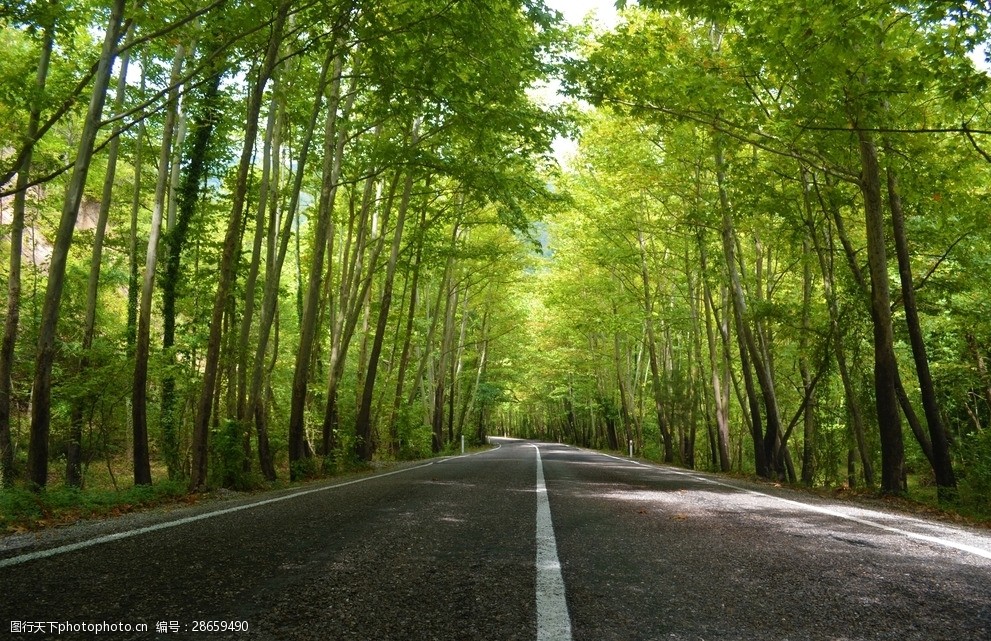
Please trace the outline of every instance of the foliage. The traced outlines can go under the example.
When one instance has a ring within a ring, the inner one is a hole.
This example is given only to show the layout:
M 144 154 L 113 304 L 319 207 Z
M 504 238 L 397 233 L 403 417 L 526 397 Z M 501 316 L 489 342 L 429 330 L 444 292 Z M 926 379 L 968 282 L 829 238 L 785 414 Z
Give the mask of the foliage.
M 875 151 L 886 235 L 907 245 L 907 265 L 888 257 L 893 316 L 891 340 L 904 393 L 901 422 L 915 414 L 920 429 L 903 449 L 913 489 L 934 481 L 928 404 L 904 292 L 916 292 L 919 333 L 965 501 L 988 496 L 986 454 L 991 412 L 991 331 L 986 274 L 989 263 L 987 117 L 988 74 L 971 59 L 988 34 L 988 12 L 974 3 L 656 0 L 629 6 L 616 29 L 597 33 L 566 32 L 540 0 L 447 3 L 148 2 L 129 5 L 115 59 L 130 55 L 130 71 L 105 95 L 102 119 L 85 116 L 110 11 L 100 3 L 16 2 L 0 19 L 7 54 L 0 66 L 0 167 L 4 265 L 12 264 L 7 213 L 18 170 L 35 183 L 25 194 L 25 270 L 0 270 L 0 284 L 21 291 L 11 353 L 8 413 L 0 412 L 0 446 L 9 437 L 16 475 L 39 442 L 54 444 L 47 461 L 61 465 L 75 451 L 88 469 L 143 444 L 173 479 L 191 475 L 193 485 L 250 488 L 281 475 L 304 479 L 383 459 L 421 458 L 498 432 L 615 448 L 632 439 L 639 454 L 689 466 L 733 469 L 818 485 L 877 484 L 871 473 L 891 440 L 874 379 L 875 343 L 864 149 Z M 99 129 L 72 235 L 56 239 L 82 131 Z M 148 377 L 138 381 L 133 342 L 146 248 L 164 254 L 150 283 Z M 50 425 L 30 415 L 32 387 L 45 377 L 36 345 L 47 326 L 55 327 Z M 548 108 L 534 99 L 532 87 L 558 75 L 578 103 Z M 571 166 L 555 167 L 550 144 L 562 132 L 582 137 Z M 55 312 L 44 303 L 62 279 L 47 264 L 57 248 L 68 254 Z M 94 337 L 85 338 L 89 276 L 98 273 Z M 47 33 L 55 39 L 45 90 L 35 77 Z M 24 495 L 13 493 L 10 509 L 46 514 Z M 155 210 L 163 213 L 162 246 L 148 242 Z M 893 229 L 893 194 L 903 203 L 904 231 Z M 119 159 L 110 160 L 112 129 L 119 127 Z M 147 437 L 126 416 L 147 415 Z M 106 214 L 106 238 L 96 231 L 100 211 Z M 36 107 L 38 140 L 27 134 Z
M 102 490 L 82 490 L 72 487 L 61 487 L 48 489 L 39 493 L 17 487 L 0 490 L 0 527 L 7 531 L 17 531 L 28 528 L 72 522 L 81 518 L 116 515 L 182 498 L 187 494 L 184 484 L 173 481 L 163 480 L 151 486 L 133 486 L 122 491 Z

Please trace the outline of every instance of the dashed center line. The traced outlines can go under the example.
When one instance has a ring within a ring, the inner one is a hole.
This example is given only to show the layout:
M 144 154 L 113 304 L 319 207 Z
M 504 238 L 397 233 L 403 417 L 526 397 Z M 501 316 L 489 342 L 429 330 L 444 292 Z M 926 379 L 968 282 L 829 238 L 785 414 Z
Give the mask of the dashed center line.
M 537 641 L 571 641 L 572 634 L 560 562 L 558 557 L 547 491 L 545 483 L 539 447 L 533 444 L 536 454 L 536 493 L 537 497 L 536 520 L 536 589 Z

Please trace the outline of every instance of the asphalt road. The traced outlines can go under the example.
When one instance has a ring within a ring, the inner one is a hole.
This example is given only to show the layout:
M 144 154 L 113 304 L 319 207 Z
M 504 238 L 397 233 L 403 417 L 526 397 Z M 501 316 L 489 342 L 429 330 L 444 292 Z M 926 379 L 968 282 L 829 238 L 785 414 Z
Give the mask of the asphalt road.
M 646 465 L 558 445 L 527 443 L 502 439 L 497 450 L 402 468 L 386 474 L 280 493 L 0 539 L 0 628 L 5 638 L 418 640 L 449 639 L 625 641 L 635 639 L 696 640 L 806 639 L 991 640 L 991 535 L 687 471 Z

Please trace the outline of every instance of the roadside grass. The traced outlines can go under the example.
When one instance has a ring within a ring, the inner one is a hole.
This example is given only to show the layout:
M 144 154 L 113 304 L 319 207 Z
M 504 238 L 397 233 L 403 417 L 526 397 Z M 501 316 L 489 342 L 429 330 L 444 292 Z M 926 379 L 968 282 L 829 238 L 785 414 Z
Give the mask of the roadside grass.
M 81 519 L 105 516 L 114 516 L 149 507 L 181 500 L 188 495 L 185 483 L 167 480 L 162 480 L 152 485 L 144 486 L 133 486 L 116 490 L 112 488 L 93 488 L 81 489 L 59 485 L 36 492 L 22 486 L 0 489 L 0 532 L 21 532 L 74 522 Z
M 965 525 L 991 528 L 991 508 L 984 494 L 973 489 L 965 479 L 959 480 L 956 498 L 948 501 L 939 497 L 937 488 L 932 482 L 931 476 L 910 474 L 906 476 L 907 492 L 901 496 L 883 495 L 874 488 L 863 487 L 851 488 L 845 485 L 823 488 L 809 488 L 799 485 L 787 485 L 791 489 L 813 493 L 819 496 L 847 501 L 864 503 L 869 506 L 881 505 L 911 515 Z M 753 481 L 764 483 L 770 482 L 754 476 Z
M 898 503 L 903 503 L 907 509 L 920 513 L 941 515 L 950 519 L 991 527 L 991 504 L 988 503 L 987 496 L 973 488 L 967 479 L 959 479 L 956 498 L 950 502 L 940 499 L 936 487 L 929 478 L 916 475 L 908 475 L 908 496 L 893 499 Z
M 828 487 L 810 487 L 800 484 L 789 484 L 761 478 L 754 474 L 733 473 L 729 475 L 761 484 L 768 484 L 836 500 L 861 503 L 868 507 L 885 507 L 911 515 L 964 525 L 991 528 L 991 508 L 983 497 L 975 494 L 965 483 L 960 483 L 956 500 L 951 502 L 939 499 L 936 486 L 931 483 L 931 479 L 912 474 L 907 476 L 907 493 L 900 496 L 884 495 L 874 488 L 860 486 L 853 488 L 843 485 Z

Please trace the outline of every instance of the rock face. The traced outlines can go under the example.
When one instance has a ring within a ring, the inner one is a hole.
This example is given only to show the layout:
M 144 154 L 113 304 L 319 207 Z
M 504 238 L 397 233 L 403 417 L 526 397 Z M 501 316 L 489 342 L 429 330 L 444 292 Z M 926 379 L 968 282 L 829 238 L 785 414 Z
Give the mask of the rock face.
M 30 203 L 42 200 L 48 196 L 45 187 L 33 187 L 28 202 L 22 249 L 22 256 L 25 266 L 29 265 L 42 272 L 47 270 L 52 253 L 52 246 L 44 231 L 44 220 L 39 220 L 37 210 L 33 209 Z M 97 223 L 100 206 L 99 202 L 88 197 L 84 197 L 75 226 L 75 232 L 95 230 Z M 7 229 L 12 220 L 13 196 L 0 197 L 0 247 L 9 248 Z

